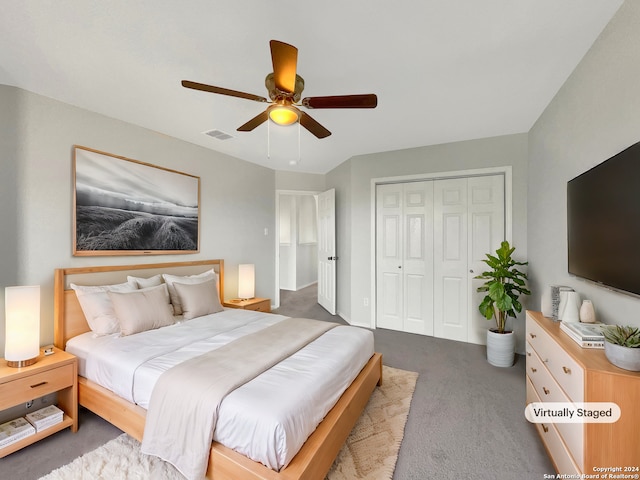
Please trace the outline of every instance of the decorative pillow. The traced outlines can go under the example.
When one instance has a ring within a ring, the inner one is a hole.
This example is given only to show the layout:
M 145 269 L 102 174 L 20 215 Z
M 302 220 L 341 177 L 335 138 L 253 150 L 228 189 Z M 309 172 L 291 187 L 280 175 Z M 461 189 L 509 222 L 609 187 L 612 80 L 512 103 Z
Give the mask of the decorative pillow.
M 217 290 L 217 280 L 213 278 L 202 283 L 186 284 L 175 282 L 173 285 L 180 299 L 184 319 L 186 320 L 205 315 L 220 312 L 224 310 L 218 297 Z
M 169 289 L 169 292 L 175 315 L 181 315 L 182 311 L 181 302 L 174 286 L 176 282 L 184 284 L 195 284 L 204 282 L 213 279 L 215 279 L 217 286 L 218 276 L 212 269 L 200 274 L 188 276 L 179 276 L 167 274 L 163 274 L 162 276 Z
M 125 336 L 174 324 L 173 314 L 169 304 L 169 298 L 166 284 L 128 292 L 108 292 L 114 308 L 120 327 L 121 334 Z
M 135 285 L 137 289 L 152 287 L 160 285 L 163 283 L 162 274 L 158 274 L 148 278 L 137 277 L 131 276 L 127 276 L 127 281 Z
M 82 286 L 71 283 L 70 286 L 75 292 L 83 312 L 91 330 L 98 335 L 104 335 L 116 333 L 120 332 L 120 327 L 110 299 L 107 292 L 111 291 L 120 292 L 135 291 L 136 287 L 129 283 L 99 286 Z

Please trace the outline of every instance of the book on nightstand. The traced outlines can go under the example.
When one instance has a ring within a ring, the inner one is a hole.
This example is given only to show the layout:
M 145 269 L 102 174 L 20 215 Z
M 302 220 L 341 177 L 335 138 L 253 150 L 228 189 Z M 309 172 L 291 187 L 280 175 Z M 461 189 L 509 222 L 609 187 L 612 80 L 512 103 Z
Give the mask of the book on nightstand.
M 35 429 L 25 418 L 21 417 L 0 425 L 0 448 L 5 447 L 36 433 Z
M 588 324 L 573 322 L 561 322 L 560 327 L 570 338 L 583 348 L 589 348 L 604 349 L 604 336 L 601 327 L 605 324 L 601 323 Z
M 63 421 L 64 412 L 54 405 L 51 405 L 26 415 L 26 419 L 34 426 L 37 432 L 39 432 Z

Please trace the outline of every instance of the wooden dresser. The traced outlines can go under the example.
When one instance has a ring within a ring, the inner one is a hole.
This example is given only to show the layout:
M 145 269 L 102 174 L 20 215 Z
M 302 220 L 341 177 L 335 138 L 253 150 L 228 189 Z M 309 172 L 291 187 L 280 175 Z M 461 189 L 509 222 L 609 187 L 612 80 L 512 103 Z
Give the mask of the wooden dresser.
M 623 474 L 625 467 L 640 468 L 640 372 L 630 372 L 614 366 L 607 360 L 602 349 L 583 349 L 559 328 L 559 323 L 545 317 L 539 312 L 528 311 L 526 318 L 526 373 L 527 403 L 536 402 L 614 402 L 621 408 L 621 417 L 616 423 L 540 423 L 535 426 L 559 474 L 596 474 L 599 468 L 620 467 Z M 638 474 L 638 470 L 629 470 L 629 474 Z

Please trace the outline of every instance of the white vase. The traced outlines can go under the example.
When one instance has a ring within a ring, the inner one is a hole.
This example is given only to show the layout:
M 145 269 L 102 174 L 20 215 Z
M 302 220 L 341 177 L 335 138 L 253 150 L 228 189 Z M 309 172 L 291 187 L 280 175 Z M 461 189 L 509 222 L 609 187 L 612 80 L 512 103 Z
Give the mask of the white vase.
M 487 359 L 490 364 L 499 367 L 510 367 L 514 365 L 515 353 L 516 337 L 514 332 L 502 333 L 498 333 L 487 329 Z
M 596 318 L 593 303 L 589 300 L 584 299 L 582 302 L 579 313 L 580 322 L 585 323 L 596 323 Z
M 579 322 L 580 318 L 579 317 L 580 303 L 581 305 L 580 297 L 579 293 L 574 291 L 570 291 L 568 292 L 562 292 L 561 295 L 564 294 L 564 302 L 563 309 L 561 313 L 560 318 L 563 322 Z

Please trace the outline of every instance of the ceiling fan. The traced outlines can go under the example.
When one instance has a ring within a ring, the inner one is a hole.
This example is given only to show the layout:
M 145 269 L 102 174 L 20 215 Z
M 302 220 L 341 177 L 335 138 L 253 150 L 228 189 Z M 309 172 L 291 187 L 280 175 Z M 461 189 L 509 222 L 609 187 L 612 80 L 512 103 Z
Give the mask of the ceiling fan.
M 352 108 L 375 108 L 377 104 L 377 96 L 373 94 L 345 95 L 336 96 L 306 97 L 300 101 L 301 95 L 304 88 L 304 79 L 297 74 L 297 63 L 298 49 L 291 45 L 275 40 L 271 40 L 270 45 L 273 69 L 273 73 L 268 74 L 265 80 L 265 84 L 269 94 L 270 103 L 265 97 L 219 87 L 183 80 L 182 85 L 187 88 L 247 99 L 270 104 L 267 109 L 238 128 L 237 131 L 251 131 L 269 119 L 279 125 L 291 125 L 298 122 L 319 139 L 329 136 L 331 132 L 298 107 L 311 109 Z

